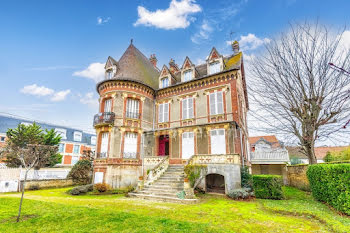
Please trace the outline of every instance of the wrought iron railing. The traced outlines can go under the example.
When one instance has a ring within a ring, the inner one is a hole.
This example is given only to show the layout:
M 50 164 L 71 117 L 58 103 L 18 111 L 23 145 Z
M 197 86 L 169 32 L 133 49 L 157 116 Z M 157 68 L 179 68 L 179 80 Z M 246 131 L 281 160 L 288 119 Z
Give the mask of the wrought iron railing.
M 99 159 L 107 158 L 108 157 L 108 153 L 106 152 L 97 152 L 96 154 L 96 158 Z
M 137 112 L 126 112 L 126 118 L 135 119 L 140 119 L 141 118 L 141 114 Z
M 136 152 L 123 152 L 123 158 L 128 159 L 136 159 L 138 157 L 138 153 Z
M 115 113 L 111 112 L 102 112 L 104 113 L 99 113 L 94 116 L 94 120 L 93 125 L 95 126 L 101 124 L 113 124 L 115 117 Z

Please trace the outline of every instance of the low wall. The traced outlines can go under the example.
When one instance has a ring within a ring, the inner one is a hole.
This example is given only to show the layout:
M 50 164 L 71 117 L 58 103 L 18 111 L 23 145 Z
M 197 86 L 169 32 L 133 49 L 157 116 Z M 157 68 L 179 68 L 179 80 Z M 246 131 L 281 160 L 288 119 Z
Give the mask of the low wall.
M 310 187 L 308 179 L 306 173 L 308 166 L 307 164 L 303 165 L 297 165 L 287 166 L 287 174 L 289 186 L 295 187 L 302 190 L 309 191 L 310 191 Z
M 38 189 L 53 188 L 57 188 L 71 186 L 74 184 L 72 180 L 70 179 L 58 179 L 54 180 L 30 180 L 26 182 L 25 186 L 25 190 L 31 189 L 32 186 L 36 186 L 40 188 Z

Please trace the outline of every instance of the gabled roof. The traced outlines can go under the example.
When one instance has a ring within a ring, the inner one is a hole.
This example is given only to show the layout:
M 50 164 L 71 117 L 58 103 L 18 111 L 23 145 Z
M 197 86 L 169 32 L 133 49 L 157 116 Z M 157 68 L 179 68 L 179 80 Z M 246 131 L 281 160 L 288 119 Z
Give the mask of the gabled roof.
M 176 80 L 176 77 L 174 75 L 169 69 L 166 65 L 163 65 L 163 66 L 160 73 L 160 77 L 162 77 L 170 74 L 172 78 Z
M 181 68 L 182 69 L 189 67 L 187 66 L 192 67 L 193 65 L 193 64 L 191 60 L 190 60 L 188 56 L 186 56 L 185 60 Z
M 264 141 L 269 143 L 270 144 L 274 147 L 278 147 L 281 146 L 278 140 L 275 135 L 270 135 L 268 136 L 261 136 L 249 137 L 249 141 L 250 145 L 254 145 L 260 141 Z
M 106 63 L 104 68 L 106 69 L 108 67 L 115 65 L 117 66 L 118 65 L 117 61 L 110 56 L 109 56 Z
M 221 56 L 218 52 L 215 47 L 213 47 L 209 55 L 207 60 L 210 61 L 214 59 L 216 59 L 220 57 Z
M 131 43 L 119 60 L 118 63 L 118 69 L 115 78 L 118 79 L 134 80 L 147 85 L 154 89 L 158 89 L 158 81 L 159 73 L 157 69 L 153 65 L 145 55 L 144 55 Z

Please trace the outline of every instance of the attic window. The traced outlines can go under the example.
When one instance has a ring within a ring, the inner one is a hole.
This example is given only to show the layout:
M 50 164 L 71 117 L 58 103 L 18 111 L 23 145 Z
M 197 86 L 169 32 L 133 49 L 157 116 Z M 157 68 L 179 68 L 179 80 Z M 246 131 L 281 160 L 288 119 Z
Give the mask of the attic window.
M 220 62 L 214 62 L 210 64 L 209 65 L 209 74 L 213 74 L 219 72 L 220 72 Z
M 161 78 L 162 88 L 164 88 L 169 86 L 169 79 L 170 78 L 166 77 L 162 79 Z
M 184 81 L 188 81 L 192 79 L 192 70 L 188 70 L 184 72 Z
M 55 131 L 57 134 L 57 135 L 61 136 L 61 139 L 67 139 L 66 134 L 66 129 L 58 128 L 56 128 Z
M 78 142 L 82 141 L 82 133 L 80 132 L 75 131 L 73 136 L 73 140 L 76 141 L 80 141 Z
M 112 79 L 114 75 L 114 73 L 112 69 L 111 70 L 107 70 L 106 74 L 106 78 L 108 79 Z

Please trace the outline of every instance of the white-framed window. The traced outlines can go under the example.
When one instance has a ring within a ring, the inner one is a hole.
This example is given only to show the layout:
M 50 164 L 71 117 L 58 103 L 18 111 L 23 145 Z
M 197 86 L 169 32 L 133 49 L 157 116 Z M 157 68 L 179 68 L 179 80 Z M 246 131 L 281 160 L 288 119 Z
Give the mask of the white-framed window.
M 126 132 L 124 138 L 124 148 L 123 157 L 126 158 L 136 158 L 137 156 L 137 138 L 138 134 L 136 133 L 130 132 Z
M 211 154 L 226 154 L 226 146 L 225 133 L 225 129 L 216 129 L 210 131 L 211 150 Z
M 161 79 L 162 87 L 163 88 L 170 86 L 169 85 L 169 79 L 170 78 L 166 77 Z
M 106 72 L 106 78 L 108 79 L 112 79 L 114 75 L 114 73 L 112 69 L 108 70 Z
M 194 112 L 193 101 L 194 101 L 192 97 L 184 99 L 182 101 L 182 119 L 190 119 L 194 117 Z
M 65 144 L 64 143 L 60 143 L 59 145 L 58 152 L 60 153 L 64 153 L 65 148 Z
M 192 132 L 184 132 L 182 135 L 182 159 L 189 159 L 193 154 L 194 156 L 194 133 Z
M 71 165 L 75 165 L 79 160 L 79 156 L 72 156 L 71 163 Z
M 96 136 L 91 136 L 91 145 L 96 145 Z
M 109 138 L 109 134 L 108 132 L 104 132 L 103 134 L 102 132 L 101 139 L 100 156 L 102 158 L 106 158 L 108 153 L 108 146 Z
M 58 128 L 56 128 L 55 131 L 57 134 L 61 136 L 61 139 L 67 139 L 66 132 L 67 132 L 66 129 Z
M 128 118 L 139 119 L 139 100 L 128 98 L 127 101 L 127 106 L 126 117 Z
M 164 122 L 168 122 L 169 120 L 169 103 L 162 103 L 164 104 L 159 104 L 158 113 L 159 113 L 158 116 L 158 122 L 160 123 Z
M 103 182 L 104 173 L 102 172 L 95 172 L 94 179 L 94 184 L 100 183 L 104 183 Z
M 104 102 L 104 112 L 111 112 L 112 110 L 112 99 L 106 99 Z
M 212 74 L 222 71 L 219 69 L 221 68 L 220 66 L 220 62 L 212 62 L 214 63 L 210 63 L 209 66 L 209 72 L 207 73 Z
M 224 110 L 223 105 L 223 93 L 222 91 L 218 91 L 218 92 L 211 93 L 209 97 L 210 105 L 210 115 L 212 115 L 223 114 Z
M 184 72 L 184 81 L 187 81 L 192 80 L 192 70 L 188 70 Z
M 76 154 L 80 154 L 80 145 L 74 145 L 73 149 L 73 153 Z
M 81 142 L 82 140 L 82 132 L 75 131 L 73 135 L 73 139 L 74 141 L 78 141 Z

